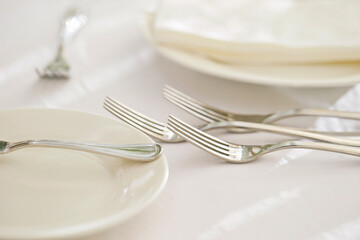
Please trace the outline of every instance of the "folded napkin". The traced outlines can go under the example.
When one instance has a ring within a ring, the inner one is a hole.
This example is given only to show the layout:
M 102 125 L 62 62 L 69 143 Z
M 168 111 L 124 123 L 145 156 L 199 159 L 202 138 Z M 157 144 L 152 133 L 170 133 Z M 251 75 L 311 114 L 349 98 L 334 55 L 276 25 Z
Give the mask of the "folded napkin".
M 360 61 L 360 0 L 354 0 L 207 0 L 163 0 L 157 7 L 152 27 L 153 40 L 158 44 L 194 53 L 219 61 L 229 63 L 299 63 L 338 62 Z

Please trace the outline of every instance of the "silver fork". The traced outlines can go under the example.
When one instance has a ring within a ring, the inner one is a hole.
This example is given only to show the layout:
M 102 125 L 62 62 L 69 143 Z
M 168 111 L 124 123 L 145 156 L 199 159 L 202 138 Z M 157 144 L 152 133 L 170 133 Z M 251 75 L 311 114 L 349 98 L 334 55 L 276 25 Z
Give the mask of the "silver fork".
M 106 97 L 104 103 L 104 108 L 114 115 L 130 125 L 136 128 L 152 137 L 165 142 L 170 142 L 174 143 L 184 141 L 182 137 L 170 130 L 167 125 L 142 114 L 137 111 L 130 108 L 110 97 Z M 195 127 L 202 130 L 207 130 L 224 127 L 241 127 L 280 134 L 307 138 L 326 142 L 330 142 L 338 144 L 356 146 L 360 146 L 360 141 L 355 139 L 351 139 L 329 136 L 323 134 L 308 132 L 293 128 L 258 123 L 240 122 L 214 122 Z
M 104 103 L 104 108 L 117 117 L 128 124 L 134 127 L 152 137 L 156 139 L 160 140 L 164 142 L 170 142 L 175 143 L 184 141 L 184 139 L 178 135 L 169 130 L 164 123 L 160 122 L 142 114 L 137 111 L 132 109 L 110 97 L 106 97 Z
M 168 128 L 183 137 L 189 142 L 202 149 L 231 163 L 244 163 L 252 161 L 261 156 L 268 153 L 280 150 L 294 148 L 314 149 L 319 150 L 328 151 L 352 155 L 360 156 L 360 148 L 354 147 L 321 142 L 301 141 L 297 140 L 283 141 L 271 144 L 261 145 L 243 145 L 231 143 L 220 139 L 206 133 L 170 115 L 168 121 Z
M 70 75 L 70 67 L 66 60 L 64 59 L 63 54 L 64 45 L 74 37 L 79 31 L 87 22 L 88 20 L 87 16 L 81 13 L 77 9 L 72 9 L 67 11 L 63 22 L 61 28 L 60 33 L 60 37 L 57 51 L 55 59 L 45 67 L 43 71 L 39 71 L 38 69 L 35 69 L 39 77 L 47 79 L 68 79 Z
M 318 116 L 333 117 L 351 119 L 356 120 L 360 120 L 360 112 L 350 112 L 333 110 L 321 109 L 293 109 L 286 111 L 279 111 L 274 113 L 261 115 L 252 115 L 238 114 L 222 110 L 202 103 L 169 86 L 165 85 L 163 92 L 165 98 L 186 111 L 203 120 L 210 123 L 220 121 L 239 121 L 244 122 L 263 123 L 270 124 L 282 119 L 299 116 Z M 335 132 L 330 134 L 336 134 Z M 343 133 L 337 133 L 341 135 Z M 356 132 L 351 134 L 357 134 Z

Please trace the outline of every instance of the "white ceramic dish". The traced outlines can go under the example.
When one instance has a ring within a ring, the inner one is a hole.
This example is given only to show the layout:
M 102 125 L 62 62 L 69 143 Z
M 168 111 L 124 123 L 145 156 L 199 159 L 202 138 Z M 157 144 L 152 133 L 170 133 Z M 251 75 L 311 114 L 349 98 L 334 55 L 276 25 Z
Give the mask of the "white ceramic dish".
M 326 64 L 312 64 L 282 65 L 231 65 L 211 60 L 211 59 L 188 52 L 170 47 L 163 46 L 156 43 L 152 34 L 152 23 L 155 16 L 151 14 L 147 14 L 145 23 L 143 28 L 145 37 L 154 47 L 161 54 L 165 57 L 179 64 L 189 68 L 203 73 L 222 78 L 242 82 L 257 84 L 276 86 L 297 87 L 335 87 L 352 85 L 360 81 L 360 62 L 348 63 Z
M 139 212 L 157 197 L 166 184 L 168 173 L 168 168 L 165 156 L 153 162 L 143 163 L 118 159 L 112 157 L 70 150 L 59 149 L 29 148 L 0 156 L 0 239 L 41 239 L 78 237 L 91 234 L 106 229 L 122 222 Z M 150 138 L 133 128 L 118 121 L 92 114 L 72 111 L 49 109 L 26 109 L 5 111 L 0 112 L 0 124 L 1 139 L 12 141 L 24 139 L 52 139 L 109 143 L 145 143 L 153 142 Z

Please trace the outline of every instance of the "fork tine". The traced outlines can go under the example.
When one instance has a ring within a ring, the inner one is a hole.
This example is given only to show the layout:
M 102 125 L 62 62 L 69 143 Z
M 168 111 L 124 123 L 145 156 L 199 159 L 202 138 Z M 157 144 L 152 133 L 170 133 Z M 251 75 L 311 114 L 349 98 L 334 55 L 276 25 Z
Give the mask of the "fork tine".
M 38 68 L 35 68 L 36 73 L 37 73 L 40 78 L 43 78 L 43 74 L 41 72 Z
M 227 112 L 222 110 L 205 104 L 198 101 L 174 88 L 168 85 L 165 85 L 164 88 L 175 94 L 184 98 L 197 105 L 211 110 L 215 113 L 219 114 L 222 116 L 226 115 L 227 113 Z
M 170 101 L 181 108 L 193 114 L 203 120 L 209 122 L 220 121 L 224 121 L 228 120 L 226 113 L 218 109 L 205 105 L 190 97 L 169 86 L 165 85 L 164 90 L 164 96 Z
M 168 100 L 184 110 L 203 120 L 207 122 L 223 121 L 227 120 L 225 119 L 219 118 L 214 116 L 210 114 L 205 110 L 201 109 L 196 106 L 195 106 L 183 101 L 183 100 L 178 98 L 175 96 L 164 91 L 164 97 Z
M 125 120 L 130 121 L 134 124 L 138 125 L 152 131 L 160 134 L 164 130 L 159 127 L 155 126 L 152 124 L 148 122 L 133 116 L 132 114 L 123 109 L 122 110 L 120 106 L 117 106 L 108 101 L 105 101 L 104 105 L 105 105 L 109 108 L 110 108 L 117 113 L 119 118 L 123 118 Z
M 192 126 L 177 118 L 171 115 L 170 115 L 168 119 L 169 120 L 171 120 L 171 122 L 175 123 L 178 125 L 188 129 L 189 131 L 193 132 L 206 140 L 214 142 L 216 144 L 224 145 L 225 146 L 229 146 L 229 143 L 225 141 L 215 137 L 200 130 Z
M 162 123 L 155 120 L 136 111 L 122 104 L 114 99 L 110 98 L 111 97 L 106 97 L 105 102 L 107 102 L 112 105 L 120 111 L 125 115 L 131 117 L 132 117 L 132 119 L 139 121 L 144 124 L 156 129 L 163 131 L 166 127 L 165 124 Z
M 186 132 L 185 132 L 177 126 L 171 122 L 169 122 L 168 128 L 181 136 L 189 142 L 202 149 L 212 154 L 221 158 L 229 158 L 229 150 L 219 149 L 215 147 L 214 147 L 206 142 L 202 141 L 202 140 L 197 138 L 193 135 Z
M 112 109 L 107 106 L 104 106 L 105 109 L 119 118 L 126 123 L 135 128 L 143 132 L 148 135 L 158 139 L 162 139 L 163 137 L 164 136 L 160 133 L 155 132 L 151 129 L 149 129 L 143 126 L 136 123 L 132 120 L 130 120 L 119 114 Z
M 36 71 L 38 75 L 40 78 L 49 79 L 68 79 L 69 77 L 69 76 L 68 72 L 63 71 L 55 72 L 47 72 L 49 71 L 40 72 L 37 68 Z
M 136 123 L 132 120 L 130 120 L 119 113 L 110 106 L 105 104 L 104 103 L 104 108 L 114 115 L 119 118 L 126 123 L 149 135 L 157 138 L 161 137 L 161 136 L 153 131 L 142 126 Z
M 162 138 L 164 134 L 163 130 L 158 128 L 154 128 L 154 126 L 147 123 L 142 122 L 123 111 L 107 101 L 105 101 L 104 106 L 104 108 L 125 122 L 134 127 L 154 137 L 158 138 Z
M 180 135 L 197 146 L 211 153 L 223 158 L 229 156 L 230 147 L 228 143 L 205 133 L 196 129 L 191 126 L 172 116 L 169 116 L 168 123 L 168 128 L 172 130 Z

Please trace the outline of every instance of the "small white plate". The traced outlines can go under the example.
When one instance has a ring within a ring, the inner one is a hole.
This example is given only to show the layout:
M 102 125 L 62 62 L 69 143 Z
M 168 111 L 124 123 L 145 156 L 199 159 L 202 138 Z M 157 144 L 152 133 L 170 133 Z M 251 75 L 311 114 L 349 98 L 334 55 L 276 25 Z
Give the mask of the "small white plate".
M 71 150 L 42 148 L 31 148 L 21 150 L 0 156 L 0 239 L 42 239 L 85 236 L 109 228 L 127 219 L 140 211 L 156 198 L 164 187 L 168 176 L 168 168 L 165 156 L 153 162 L 145 163 L 124 160 L 112 157 Z M 25 109 L 0 112 L 0 125 L 1 139 L 9 141 L 16 141 L 24 139 L 51 139 L 107 143 L 146 143 L 153 142 L 150 138 L 132 127 L 115 120 L 87 113 L 63 110 L 47 109 Z
M 232 65 L 214 61 L 208 58 L 184 51 L 164 46 L 157 44 L 152 35 L 152 25 L 155 16 L 151 14 L 147 13 L 145 23 L 143 27 L 143 31 L 146 39 L 165 57 L 179 64 L 189 68 L 203 73 L 222 78 L 242 82 L 257 84 L 276 86 L 297 87 L 335 87 L 352 85 L 360 81 L 360 62 L 329 64 L 312 64 L 280 65 L 258 65 L 254 64 Z

